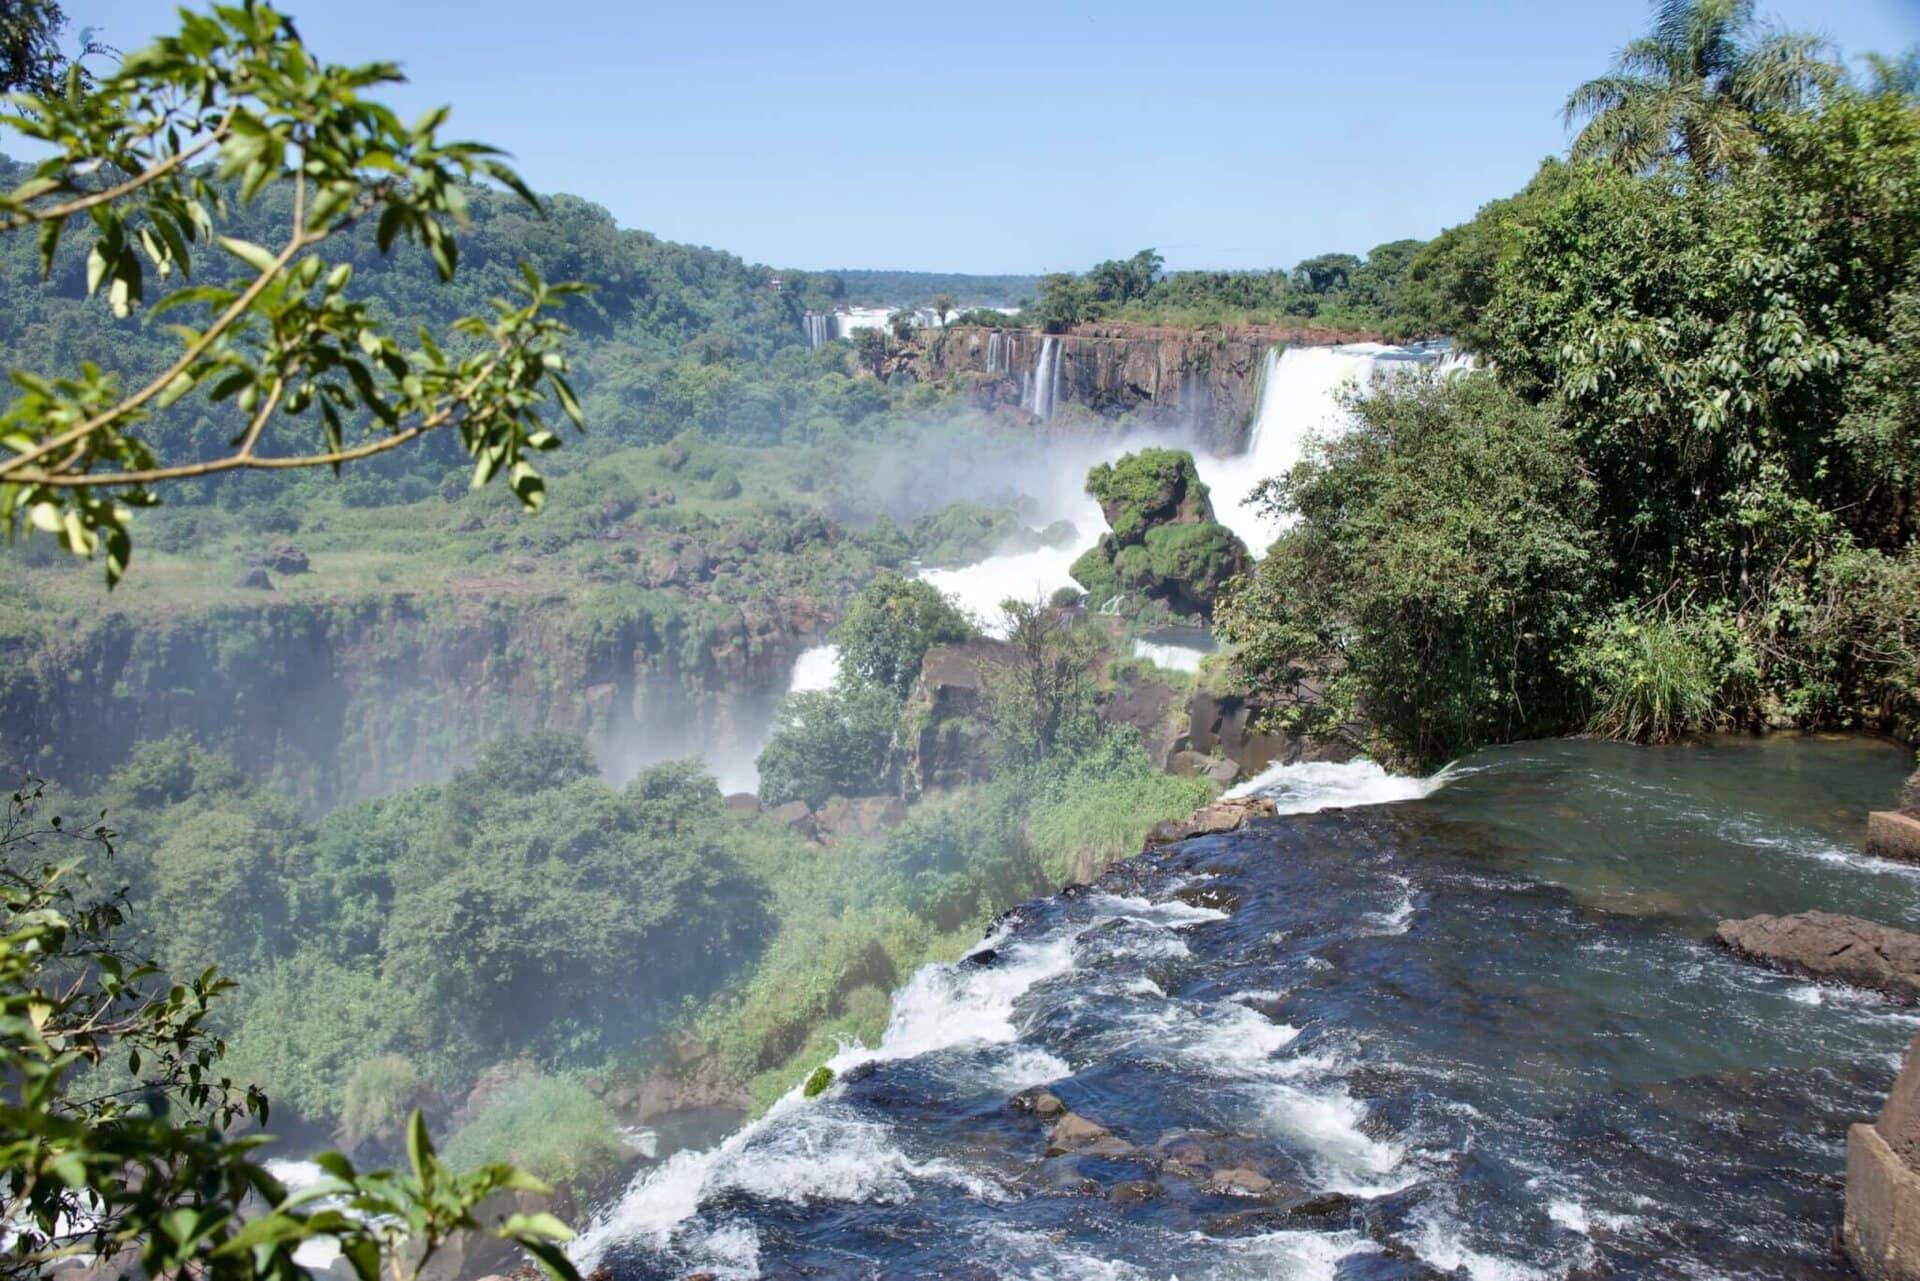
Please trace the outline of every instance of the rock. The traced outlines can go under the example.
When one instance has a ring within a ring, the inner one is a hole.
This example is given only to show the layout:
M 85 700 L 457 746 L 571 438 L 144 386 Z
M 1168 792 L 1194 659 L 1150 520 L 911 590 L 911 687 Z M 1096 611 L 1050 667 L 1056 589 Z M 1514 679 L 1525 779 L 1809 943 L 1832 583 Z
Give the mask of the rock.
M 1151 1179 L 1127 1180 L 1114 1185 L 1108 1192 L 1110 1199 L 1125 1203 L 1140 1202 L 1157 1198 L 1164 1194 L 1164 1189 Z
M 1911 1002 L 1920 1000 L 1920 935 L 1852 917 L 1816 911 L 1781 917 L 1763 915 L 1719 924 L 1714 939 L 1739 955 L 1785 971 L 1872 988 Z
M 1841 1239 L 1847 1255 L 1868 1281 L 1913 1281 L 1920 1276 L 1920 1175 L 1901 1160 L 1874 1126 L 1856 1123 L 1848 1131 L 1845 1211 Z
M 1066 1116 L 1069 1112 L 1063 1101 L 1043 1087 L 1036 1086 L 1020 1091 L 1009 1100 L 1009 1105 L 1017 1111 L 1028 1113 L 1047 1119 Z
M 1171 773 L 1185 777 L 1207 777 L 1223 788 L 1238 780 L 1242 772 L 1239 763 L 1227 757 L 1206 755 L 1189 749 L 1175 752 L 1169 760 L 1167 767 Z
M 1012 650 L 1006 643 L 985 639 L 932 647 L 923 658 L 919 678 L 902 715 L 901 741 L 907 746 L 900 768 L 901 796 L 911 801 L 925 792 L 984 780 L 992 771 L 991 735 L 982 717 L 985 671 L 1006 661 Z
M 757 796 L 750 792 L 738 792 L 727 795 L 724 799 L 725 806 L 730 810 L 748 813 L 758 813 L 761 807 Z
M 681 552 L 676 563 L 676 576 L 680 581 L 691 582 L 701 581 L 709 576 L 710 560 L 705 550 L 697 544 L 690 545 Z
M 1331 1191 L 1307 1197 L 1287 1207 L 1286 1214 L 1290 1221 L 1307 1221 L 1350 1217 L 1357 1205 L 1355 1198 L 1346 1193 Z
M 1906 1052 L 1903 1067 L 1875 1124 L 1883 1139 L 1901 1159 L 1914 1168 L 1920 1169 L 1920 1035 L 1916 1035 Z
M 763 811 L 767 817 L 780 824 L 796 831 L 811 840 L 818 840 L 820 835 L 814 814 L 803 800 L 793 800 Z
M 299 548 L 289 544 L 283 544 L 250 558 L 250 564 L 272 572 L 287 575 L 310 573 L 309 557 Z
M 499 1062 L 483 1070 L 469 1089 L 461 1108 L 460 1116 L 469 1119 L 475 1116 L 495 1097 L 510 1085 L 532 1074 L 535 1069 L 530 1061 L 522 1059 Z
M 1911 863 L 1920 863 L 1920 818 L 1903 812 L 1871 812 L 1868 817 L 1868 829 L 1865 847 L 1868 855 Z
M 1068 1111 L 1055 1125 L 1049 1135 L 1046 1156 L 1052 1157 L 1075 1153 L 1102 1156 L 1117 1156 L 1133 1152 L 1133 1145 L 1115 1137 L 1107 1128 Z
M 1911 817 L 1920 818 L 1920 770 L 1916 770 L 1909 778 L 1903 787 L 1899 802 L 1901 812 Z
M 1272 799 L 1263 797 L 1243 797 L 1215 801 L 1197 810 L 1185 821 L 1166 820 L 1156 825 L 1148 834 L 1146 843 L 1149 847 L 1176 842 L 1196 836 L 1226 833 L 1236 830 L 1250 818 L 1274 815 L 1275 807 Z
M 274 590 L 274 585 L 266 570 L 256 565 L 245 570 L 233 581 L 232 586 L 236 588 L 256 590 Z
M 1262 1196 L 1271 1191 L 1274 1185 L 1272 1180 L 1254 1170 L 1243 1167 L 1213 1172 L 1204 1186 L 1205 1191 L 1217 1195 Z
M 1174 892 L 1171 897 L 1192 907 L 1231 913 L 1237 909 L 1241 901 L 1239 893 L 1229 888 L 1210 884 L 1184 886 Z
M 878 838 L 905 820 L 909 811 L 904 801 L 894 796 L 831 798 L 816 817 L 822 837 L 828 840 Z
M 678 581 L 679 563 L 675 557 L 668 555 L 655 556 L 649 563 L 646 576 L 647 586 L 658 588 L 674 585 Z

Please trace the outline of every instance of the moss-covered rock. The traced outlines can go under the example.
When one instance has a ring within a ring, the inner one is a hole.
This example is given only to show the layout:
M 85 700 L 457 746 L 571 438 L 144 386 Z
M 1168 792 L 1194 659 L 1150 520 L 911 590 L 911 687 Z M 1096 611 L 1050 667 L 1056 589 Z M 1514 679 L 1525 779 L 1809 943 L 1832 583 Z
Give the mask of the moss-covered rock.
M 1071 573 L 1097 603 L 1121 594 L 1134 594 L 1144 603 L 1159 602 L 1177 614 L 1211 616 L 1213 602 L 1227 581 L 1247 571 L 1251 563 L 1246 548 L 1234 534 L 1215 519 L 1207 488 L 1200 480 L 1191 455 L 1183 450 L 1147 449 L 1091 470 L 1087 490 L 1099 502 L 1112 531 L 1073 564 Z

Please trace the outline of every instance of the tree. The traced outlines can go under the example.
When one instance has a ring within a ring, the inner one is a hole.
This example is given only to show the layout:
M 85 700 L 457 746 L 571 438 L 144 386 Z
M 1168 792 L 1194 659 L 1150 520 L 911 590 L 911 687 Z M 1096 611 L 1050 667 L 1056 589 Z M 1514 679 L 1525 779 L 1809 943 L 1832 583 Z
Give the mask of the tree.
M 130 953 L 119 935 L 130 911 L 123 896 L 93 897 L 56 856 L 85 846 L 111 850 L 112 832 L 44 814 L 45 789 L 32 783 L 11 795 L 0 818 L 0 1169 L 0 1212 L 9 1228 L 0 1256 L 0 1277 L 28 1281 L 67 1261 L 90 1257 L 124 1271 L 136 1265 L 148 1276 L 194 1276 L 216 1281 L 312 1281 L 294 1253 L 309 1240 L 332 1237 L 361 1281 L 411 1279 L 457 1231 L 486 1231 L 525 1246 L 557 1281 L 573 1281 L 574 1270 L 556 1244 L 569 1234 L 550 1214 L 516 1215 L 495 1223 L 481 1223 L 478 1205 L 497 1190 L 547 1190 L 533 1178 L 498 1163 L 458 1175 L 436 1155 L 417 1110 L 406 1126 L 410 1172 L 361 1172 L 336 1152 L 316 1158 L 326 1176 L 313 1188 L 293 1195 L 256 1158 L 265 1136 L 228 1137 L 237 1121 L 267 1122 L 268 1102 L 257 1090 L 243 1090 L 221 1071 L 224 1046 L 209 1030 L 209 1017 L 232 984 L 212 969 L 179 983 Z
M 946 325 L 949 315 L 953 313 L 957 306 L 957 301 L 953 293 L 943 292 L 932 297 L 930 304 L 937 316 L 942 327 Z
M 1791 110 L 1838 83 L 1841 70 L 1825 57 L 1825 42 L 1813 35 L 1763 30 L 1756 21 L 1754 0 L 1656 0 L 1653 30 L 1620 50 L 1613 73 L 1586 82 L 1569 96 L 1563 112 L 1568 125 L 1586 119 L 1571 148 L 1575 160 L 1603 160 L 1628 172 L 1641 172 L 1670 157 L 1689 161 L 1709 173 L 1719 173 L 1756 152 L 1768 115 Z
M 881 377 L 887 357 L 890 353 L 887 331 L 877 328 L 861 328 L 854 331 L 853 343 L 857 356 L 876 378 Z
M 897 697 L 905 699 L 918 679 L 923 658 L 932 646 L 966 640 L 974 633 L 965 616 L 939 591 L 926 582 L 889 571 L 877 575 L 855 597 L 832 637 L 840 652 L 841 670 L 859 679 L 889 690 Z
M 984 693 L 998 748 L 1004 760 L 1018 767 L 1033 767 L 1057 755 L 1069 759 L 1087 749 L 1098 735 L 1095 670 L 1102 654 L 1099 638 L 1092 627 L 1076 622 L 1073 612 L 1057 610 L 1046 604 L 1009 598 L 1001 604 L 1009 649 L 1008 659 L 983 671 Z
M 1577 703 L 1572 684 L 1554 663 L 1602 575 L 1597 539 L 1582 523 L 1594 492 L 1572 441 L 1548 408 L 1531 406 L 1487 376 L 1385 389 L 1355 404 L 1355 427 L 1314 447 L 1292 473 L 1262 488 L 1269 509 L 1299 517 L 1217 614 L 1222 631 L 1238 648 L 1235 664 L 1249 686 L 1300 728 L 1335 735 L 1358 721 L 1368 749 L 1416 767 L 1430 768 L 1477 744 L 1563 723 Z
M 24 92 L 45 97 L 64 94 L 69 70 L 78 71 L 81 86 L 89 83 L 84 67 L 70 61 L 60 46 L 68 20 L 56 0 L 12 0 L 0 14 L 0 93 Z M 92 29 L 84 28 L 79 32 L 80 57 L 110 52 L 92 37 Z
M 1328 253 L 1305 260 L 1295 266 L 1292 273 L 1292 281 L 1296 288 L 1315 294 L 1324 294 L 1346 288 L 1352 275 L 1362 266 L 1362 260 L 1352 254 L 1340 253 Z
M 490 147 L 441 139 L 444 107 L 409 125 L 365 93 L 401 78 L 393 64 L 325 65 L 307 50 L 291 22 L 260 0 L 183 14 L 181 31 L 129 55 L 91 91 L 27 95 L 0 121 L 50 154 L 0 198 L 0 234 L 36 233 L 45 274 L 69 225 L 84 223 L 93 238 L 85 276 L 89 297 L 103 292 L 116 317 L 144 306 L 150 277 L 182 283 L 151 308 L 172 315 L 178 355 L 136 389 L 89 361 L 75 371 L 11 371 L 19 392 L 0 419 L 0 521 L 12 538 L 25 522 L 85 557 L 104 549 L 108 584 L 118 581 L 131 557 L 130 508 L 155 504 L 169 482 L 233 472 L 333 467 L 377 456 L 444 429 L 458 435 L 480 485 L 503 472 L 523 505 L 537 510 L 545 491 L 529 456 L 560 443 L 542 417 L 551 402 L 578 426 L 582 422 L 559 343 L 567 328 L 551 311 L 576 286 L 548 284 L 526 267 L 522 298 L 456 321 L 443 342 L 423 333 L 414 351 L 389 334 L 374 309 L 349 290 L 353 268 L 321 257 L 326 242 L 362 222 L 374 224 L 382 253 L 402 241 L 422 245 L 444 282 L 457 269 L 456 229 L 468 222 L 468 183 L 491 178 L 537 207 L 537 201 Z M 192 395 L 236 406 L 245 425 L 213 457 L 162 457 L 148 428 Z M 222 232 L 236 211 L 281 186 L 291 191 L 290 218 L 271 247 Z
M 839 680 L 831 690 L 794 693 L 782 701 L 768 745 L 758 759 L 760 801 L 771 806 L 799 799 L 815 810 L 833 796 L 858 797 L 886 792 L 890 745 L 900 716 L 900 702 L 889 688 L 856 678 Z

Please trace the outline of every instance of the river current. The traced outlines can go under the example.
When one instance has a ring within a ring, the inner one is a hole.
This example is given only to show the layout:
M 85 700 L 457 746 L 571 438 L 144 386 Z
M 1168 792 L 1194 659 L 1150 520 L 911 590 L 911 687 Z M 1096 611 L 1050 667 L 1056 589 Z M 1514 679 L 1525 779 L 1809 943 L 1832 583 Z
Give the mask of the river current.
M 1860 853 L 1864 813 L 1891 798 L 1912 758 L 1878 741 L 1779 739 L 1649 749 L 1570 740 L 1482 752 L 1432 780 L 1393 780 L 1366 766 L 1276 770 L 1262 781 L 1292 813 L 1129 859 L 1094 884 L 1020 906 L 958 965 L 927 967 L 899 992 L 882 1045 L 842 1050 L 833 1087 L 812 1101 L 793 1094 L 714 1149 L 680 1153 L 643 1172 L 582 1239 L 578 1254 L 624 1281 L 707 1272 L 724 1277 L 1205 1278 L 1847 1277 L 1831 1242 L 1841 1216 L 1845 1126 L 1875 1113 L 1920 1017 L 1879 997 L 1767 973 L 1705 942 L 1720 917 L 1822 908 L 1920 928 L 1920 873 Z M 1120 1140 L 1097 1154 L 1046 1157 L 1049 1123 L 1010 1104 L 1015 1093 L 1039 1085 Z M 1258 1197 L 1235 1191 L 1229 1169 L 1271 1181 Z

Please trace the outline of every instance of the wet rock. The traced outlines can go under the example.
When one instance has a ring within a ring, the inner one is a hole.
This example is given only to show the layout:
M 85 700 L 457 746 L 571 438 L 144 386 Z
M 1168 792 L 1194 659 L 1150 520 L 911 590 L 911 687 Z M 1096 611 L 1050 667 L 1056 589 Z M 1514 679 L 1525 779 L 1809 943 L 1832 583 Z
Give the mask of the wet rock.
M 1274 1187 L 1274 1181 L 1254 1170 L 1244 1168 L 1235 1168 L 1213 1172 L 1207 1181 L 1204 1189 L 1211 1194 L 1260 1197 L 1268 1194 Z
M 997 963 L 999 954 L 996 948 L 982 948 L 961 958 L 957 964 L 976 968 L 990 968 Z
M 1107 1128 L 1071 1112 L 1067 1112 L 1055 1125 L 1049 1136 L 1046 1154 L 1050 1158 L 1071 1153 L 1107 1157 L 1128 1155 L 1134 1151 L 1133 1145 L 1113 1135 Z
M 1286 1207 L 1285 1214 L 1290 1222 L 1319 1222 L 1348 1219 L 1357 1207 L 1356 1199 L 1343 1192 L 1324 1192 L 1293 1203 Z
M 1912 863 L 1920 863 L 1920 818 L 1904 812 L 1885 811 L 1869 813 L 1867 838 L 1865 844 L 1866 852 L 1872 856 Z
M 274 590 L 274 585 L 266 570 L 256 565 L 245 570 L 231 583 L 234 588 L 254 590 Z
M 1212 884 L 1181 887 L 1172 894 L 1173 898 L 1190 906 L 1230 913 L 1236 910 L 1241 902 L 1241 895 L 1231 888 Z
M 1920 1001 L 1920 935 L 1860 919 L 1818 911 L 1778 917 L 1762 915 L 1718 924 L 1715 941 L 1743 957 L 1783 971 L 1875 989 L 1909 1002 Z
M 1036 1086 L 1017 1092 L 1009 1101 L 1009 1106 L 1018 1111 L 1049 1119 L 1068 1115 L 1069 1111 L 1063 1101 L 1043 1087 Z
M 1138 1203 L 1158 1198 L 1164 1194 L 1164 1189 L 1157 1183 L 1149 1179 L 1123 1181 L 1109 1189 L 1108 1195 L 1111 1200 L 1124 1203 Z

